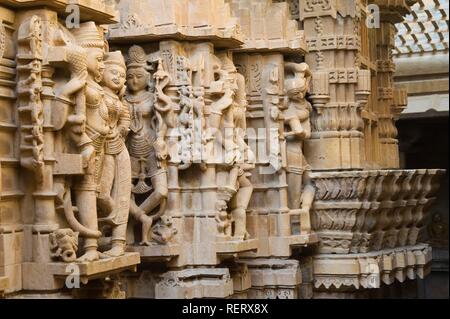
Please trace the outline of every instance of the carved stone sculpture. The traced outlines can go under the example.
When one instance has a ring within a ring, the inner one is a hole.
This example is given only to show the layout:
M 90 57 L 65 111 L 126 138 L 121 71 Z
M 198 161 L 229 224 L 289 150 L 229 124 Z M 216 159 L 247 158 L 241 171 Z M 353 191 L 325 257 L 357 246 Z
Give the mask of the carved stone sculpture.
M 165 144 L 166 126 L 160 113 L 155 111 L 156 99 L 161 99 L 162 88 L 158 84 L 158 98 L 149 89 L 149 84 L 154 82 L 149 71 L 150 67 L 147 63 L 147 57 L 143 49 L 138 46 L 132 46 L 128 53 L 128 63 L 127 80 L 128 92 L 125 99 L 130 111 L 131 119 L 130 133 L 127 142 L 129 147 L 132 165 L 133 178 L 137 181 L 132 190 L 133 196 L 146 194 L 147 198 L 138 206 L 133 198 L 130 213 L 142 223 L 141 242 L 149 245 L 151 226 L 165 213 L 167 198 L 167 173 L 165 165 L 165 160 L 167 156 L 167 148 Z M 164 77 L 160 66 L 159 76 Z M 151 187 L 147 185 L 148 179 L 151 179 Z M 159 210 L 149 217 L 155 209 Z
M 52 251 L 51 256 L 54 258 L 61 258 L 65 262 L 73 262 L 77 259 L 76 255 L 78 248 L 78 233 L 74 232 L 70 229 L 60 229 L 50 234 L 50 248 Z
M 102 79 L 102 83 L 104 90 L 104 100 L 108 110 L 108 123 L 110 130 L 105 140 L 105 147 L 102 162 L 103 162 L 97 203 L 101 213 L 109 216 L 99 220 L 112 224 L 112 237 L 111 235 L 112 248 L 103 254 L 115 257 L 123 255 L 125 251 L 126 235 L 127 224 L 130 204 L 131 182 L 131 168 L 130 159 L 127 148 L 125 146 L 125 139 L 128 135 L 130 124 L 129 106 L 121 102 L 125 92 L 126 68 L 124 59 L 120 51 L 115 51 L 106 54 L 104 62 L 105 66 Z
M 401 21 L 413 1 L 275 0 L 122 0 L 118 1 L 8 0 L 0 3 L 0 296 L 40 295 L 113 298 L 314 298 L 334 295 L 355 297 L 392 284 L 426 277 L 431 266 L 431 245 L 448 247 L 448 227 L 438 215 L 429 216 L 444 171 L 437 169 L 401 169 L 395 121 L 407 104 L 406 92 L 394 87 L 394 23 Z M 376 4 L 380 10 L 380 27 L 367 27 L 367 4 Z M 81 25 L 71 25 L 67 8 L 78 8 Z M 80 289 L 68 289 L 68 282 L 74 278 L 82 284 Z M 74 277 L 67 269 L 78 271 Z

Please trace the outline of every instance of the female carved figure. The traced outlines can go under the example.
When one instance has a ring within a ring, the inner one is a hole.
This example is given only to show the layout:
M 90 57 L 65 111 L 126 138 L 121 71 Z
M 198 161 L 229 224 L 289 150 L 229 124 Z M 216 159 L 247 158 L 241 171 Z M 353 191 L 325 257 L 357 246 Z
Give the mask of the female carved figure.
M 285 84 L 288 100 L 288 106 L 284 113 L 284 120 L 288 130 L 285 134 L 287 141 L 287 181 L 289 186 L 288 191 L 289 208 L 296 209 L 302 208 L 305 212 L 309 212 L 314 196 L 315 190 L 311 183 L 309 173 L 311 169 L 303 154 L 303 140 L 308 139 L 311 134 L 311 128 L 309 118 L 312 109 L 311 105 L 305 98 L 307 92 L 309 88 L 309 84 L 312 75 L 307 64 L 303 63 L 298 64 L 294 63 L 286 63 L 285 67 L 286 77 Z M 302 184 L 304 186 L 302 192 Z
M 148 68 L 146 54 L 140 46 L 132 46 L 129 51 L 129 58 L 127 66 L 127 83 L 128 91 L 125 100 L 129 107 L 131 118 L 130 133 L 128 137 L 128 148 L 130 152 L 133 179 L 138 181 L 132 192 L 136 194 L 146 194 L 152 189 L 144 182 L 147 178 L 151 179 L 153 190 L 141 205 L 137 206 L 134 200 L 131 201 L 130 212 L 136 219 L 142 223 L 142 243 L 149 244 L 148 234 L 153 223 L 163 215 L 166 209 L 168 189 L 167 182 L 166 160 L 167 152 L 164 146 L 165 130 L 160 128 L 165 126 L 160 117 L 156 116 L 154 108 L 154 95 L 148 90 L 151 79 L 151 75 Z M 147 215 L 159 206 L 158 212 L 152 216 Z
M 86 173 L 77 182 L 74 188 L 79 215 L 80 223 L 85 227 L 93 231 L 98 231 L 97 200 L 97 190 L 101 174 L 102 156 L 104 149 L 104 143 L 106 136 L 110 133 L 108 109 L 104 102 L 104 93 L 103 89 L 99 84 L 102 78 L 104 67 L 104 54 L 105 46 L 103 35 L 93 22 L 86 22 L 73 31 L 77 44 L 86 49 L 87 65 L 87 74 L 85 90 L 86 108 L 86 113 L 85 132 L 90 139 L 95 150 L 95 154 L 93 158 L 93 164 L 87 166 Z M 78 260 L 85 261 L 93 261 L 99 259 L 100 255 L 97 250 L 98 246 L 97 238 L 91 236 L 84 239 L 84 247 L 85 254 Z
M 207 135 L 206 140 L 213 143 L 212 149 L 207 153 L 215 155 L 215 159 L 220 163 L 231 164 L 236 160 L 238 146 L 235 142 L 234 135 L 233 110 L 233 104 L 237 87 L 234 75 L 229 73 L 235 71 L 234 65 L 229 60 L 225 59 L 223 63 L 218 57 L 214 66 L 214 74 L 219 78 L 210 84 L 210 92 L 213 98 L 211 105 L 211 113 L 208 117 L 207 122 Z M 223 150 L 225 153 L 223 157 Z
M 234 129 L 233 139 L 238 147 L 238 151 L 236 160 L 230 172 L 230 179 L 236 191 L 230 202 L 231 213 L 234 223 L 234 238 L 240 240 L 248 239 L 249 235 L 246 229 L 246 213 L 253 191 L 253 186 L 249 178 L 251 175 L 250 171 L 254 168 L 254 155 L 252 151 L 245 141 L 246 129 L 246 113 L 247 105 L 245 83 L 245 79 L 243 75 L 239 73 L 230 59 L 227 56 L 224 60 L 225 70 L 229 72 L 229 77 L 231 86 L 234 90 L 234 94 L 233 105 L 231 109 Z
M 108 121 L 110 132 L 106 137 L 101 178 L 97 203 L 99 208 L 103 214 L 109 214 L 109 216 L 103 220 L 113 225 L 112 234 L 112 248 L 104 254 L 115 257 L 123 255 L 125 251 L 126 235 L 126 230 L 129 212 L 131 185 L 131 173 L 130 158 L 124 142 L 129 130 L 130 122 L 128 107 L 122 103 L 121 99 L 124 93 L 125 89 L 126 68 L 124 59 L 120 51 L 116 51 L 105 54 L 105 68 L 102 81 L 105 93 L 104 98 L 105 104 L 108 109 Z

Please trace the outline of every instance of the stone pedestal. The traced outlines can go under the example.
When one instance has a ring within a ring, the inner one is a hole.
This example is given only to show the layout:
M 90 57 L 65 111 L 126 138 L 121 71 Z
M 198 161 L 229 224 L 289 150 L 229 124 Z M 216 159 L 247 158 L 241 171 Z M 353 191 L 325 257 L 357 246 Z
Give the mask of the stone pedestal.
M 158 280 L 155 287 L 155 299 L 181 299 L 204 298 L 226 298 L 233 295 L 233 281 L 230 276 L 228 268 L 191 268 L 178 271 L 169 271 L 164 273 Z
M 230 267 L 230 274 L 233 281 L 233 286 L 234 294 L 230 297 L 233 299 L 245 299 L 249 298 L 249 290 L 252 284 L 251 279 L 251 273 L 249 272 L 248 265 L 244 262 L 237 262 Z
M 403 247 L 362 254 L 321 254 L 313 257 L 314 261 L 314 287 L 317 292 L 355 292 L 362 291 L 366 289 L 377 289 L 384 285 L 390 285 L 396 282 L 402 283 L 407 280 L 415 280 L 418 278 L 422 279 L 429 274 L 431 266 L 431 246 L 424 244 L 419 245 Z
M 120 273 L 126 270 L 136 271 L 136 266 L 140 261 L 140 256 L 136 253 L 127 253 L 120 257 L 104 259 L 92 262 L 85 262 L 69 263 L 57 262 L 41 263 L 29 262 L 23 263 L 23 274 L 24 290 L 53 290 L 60 289 L 67 285 L 66 280 L 69 276 L 70 283 L 75 283 L 86 284 L 90 281 L 96 279 L 103 278 Z
M 248 297 L 251 299 L 297 299 L 299 296 L 299 290 L 302 278 L 298 260 L 271 258 L 258 258 L 256 259 L 247 259 L 243 260 L 247 265 L 249 273 L 250 273 L 252 286 L 248 293 Z

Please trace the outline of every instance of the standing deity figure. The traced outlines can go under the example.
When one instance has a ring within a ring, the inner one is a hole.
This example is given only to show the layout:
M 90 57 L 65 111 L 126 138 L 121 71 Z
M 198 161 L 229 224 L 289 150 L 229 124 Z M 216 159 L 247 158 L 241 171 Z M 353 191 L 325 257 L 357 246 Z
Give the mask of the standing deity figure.
M 209 143 L 210 147 L 209 154 L 214 154 L 216 159 L 220 163 L 230 165 L 236 160 L 238 146 L 236 145 L 234 137 L 233 106 L 235 96 L 237 89 L 236 79 L 232 73 L 236 71 L 234 65 L 230 65 L 227 61 L 223 64 L 217 56 L 214 65 L 214 73 L 217 79 L 210 84 L 210 91 L 213 101 L 211 104 L 211 113 L 208 117 L 207 122 L 207 135 L 206 139 Z
M 92 142 L 86 133 L 84 125 L 86 120 L 86 105 L 85 88 L 88 75 L 87 66 L 87 54 L 85 49 L 72 43 L 69 43 L 61 31 L 57 35 L 65 45 L 71 76 L 70 80 L 65 84 L 57 94 L 57 98 L 71 104 L 71 97 L 74 97 L 74 103 L 73 114 L 67 117 L 67 121 L 70 125 L 71 128 L 69 132 L 72 140 L 73 140 L 80 151 L 85 169 L 90 162 L 95 152 Z
M 234 225 L 233 238 L 240 240 L 248 239 L 249 236 L 246 230 L 246 213 L 253 191 L 253 187 L 249 178 L 251 175 L 250 171 L 254 168 L 254 155 L 250 148 L 245 141 L 246 129 L 246 112 L 247 106 L 245 82 L 244 76 L 238 72 L 231 59 L 226 55 L 222 57 L 222 68 L 227 74 L 226 80 L 229 84 L 225 86 L 230 88 L 234 91 L 232 95 L 233 100 L 231 105 L 225 114 L 224 119 L 224 125 L 229 134 L 225 133 L 225 138 L 230 140 L 232 147 L 236 149 L 234 157 L 235 161 L 232 164 L 229 174 L 230 187 L 235 190 L 229 204 L 231 215 Z
M 86 108 L 85 132 L 92 142 L 95 152 L 91 164 L 87 166 L 86 173 L 76 181 L 74 188 L 79 215 L 80 223 L 89 230 L 98 231 L 97 198 L 99 182 L 101 178 L 103 153 L 105 140 L 110 133 L 108 110 L 104 100 L 104 91 L 100 84 L 105 66 L 104 62 L 105 44 L 102 31 L 97 28 L 94 22 L 87 22 L 82 24 L 76 29 L 73 32 L 77 44 L 86 50 L 87 75 L 85 89 L 84 87 Z M 98 238 L 88 237 L 84 239 L 84 255 L 79 258 L 80 261 L 93 261 L 100 258 L 100 254 L 98 251 Z
M 128 137 L 128 147 L 130 154 L 133 180 L 138 180 L 132 190 L 133 196 L 130 208 L 130 212 L 134 218 L 142 223 L 142 244 L 149 244 L 149 233 L 153 224 L 165 213 L 168 193 L 166 160 L 167 156 L 167 150 L 165 142 L 166 127 L 161 117 L 156 114 L 154 106 L 156 96 L 148 90 L 152 80 L 146 54 L 140 46 L 133 46 L 129 49 L 127 67 L 127 86 L 128 90 L 125 100 L 129 107 L 131 119 L 130 133 Z M 135 195 L 147 194 L 154 189 L 139 207 L 134 200 Z M 147 216 L 157 208 L 159 210 L 152 216 Z M 147 179 L 151 180 L 151 188 L 146 183 Z
M 120 51 L 115 51 L 106 54 L 104 62 L 105 66 L 101 83 L 104 89 L 104 100 L 108 110 L 108 123 L 110 131 L 105 140 L 104 149 L 104 154 L 102 160 L 102 170 L 97 203 L 100 212 L 108 217 L 99 219 L 112 225 L 112 248 L 104 253 L 107 255 L 115 257 L 123 255 L 125 251 L 126 237 L 126 231 L 129 212 L 131 187 L 131 167 L 129 154 L 125 144 L 125 139 L 129 131 L 130 123 L 130 117 L 128 107 L 122 103 L 122 98 L 125 92 L 126 68 L 124 59 Z
M 307 63 L 285 63 L 285 87 L 287 95 L 287 108 L 284 112 L 284 120 L 286 128 L 287 152 L 287 175 L 289 208 L 294 209 L 302 209 L 308 214 L 314 198 L 315 190 L 310 177 L 311 168 L 304 157 L 303 150 L 303 141 L 311 137 L 310 113 L 312 110 L 312 106 L 306 99 L 306 94 L 308 90 L 312 74 Z
M 234 121 L 236 142 L 239 148 L 239 158 L 235 166 L 238 168 L 237 187 L 237 192 L 231 201 L 231 212 L 234 222 L 234 236 L 236 239 L 243 240 L 248 239 L 249 235 L 246 229 L 246 212 L 253 193 L 253 186 L 249 178 L 251 175 L 250 171 L 255 168 L 255 157 L 252 151 L 245 141 L 246 131 L 246 112 L 248 103 L 246 97 L 245 79 L 243 75 L 237 72 L 235 73 L 237 88 L 236 97 L 236 101 L 234 109 Z

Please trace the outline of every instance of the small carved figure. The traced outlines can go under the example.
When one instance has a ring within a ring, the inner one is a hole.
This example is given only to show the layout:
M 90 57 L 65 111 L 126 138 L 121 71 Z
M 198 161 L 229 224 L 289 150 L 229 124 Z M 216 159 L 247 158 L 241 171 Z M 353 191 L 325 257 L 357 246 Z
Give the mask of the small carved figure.
M 435 246 L 438 247 L 448 247 L 448 224 L 447 224 L 442 220 L 442 216 L 438 213 L 436 213 L 432 216 L 432 220 L 428 227 L 428 231 L 430 239 L 430 243 Z
M 218 57 L 214 67 L 214 73 L 218 78 L 210 84 L 210 92 L 214 101 L 211 104 L 211 113 L 208 117 L 207 122 L 207 131 L 206 142 L 212 142 L 209 154 L 214 154 L 215 159 L 218 163 L 230 165 L 236 160 L 238 146 L 235 142 L 234 135 L 233 110 L 232 109 L 234 99 L 237 88 L 236 80 L 232 72 L 236 72 L 234 65 L 227 60 L 223 64 Z M 224 155 L 222 150 L 224 150 Z
M 227 203 L 225 200 L 221 200 L 219 199 L 216 203 L 215 207 L 217 211 L 217 213 L 215 219 L 217 223 L 218 232 L 220 235 L 227 236 L 231 236 L 232 234 L 232 223 L 231 216 L 227 211 Z
M 306 94 L 309 88 L 309 83 L 311 79 L 311 74 L 309 67 L 306 63 L 286 63 L 285 68 L 286 76 L 285 85 L 288 101 L 288 105 L 283 115 L 286 128 L 290 129 L 285 134 L 287 142 L 287 175 L 289 208 L 294 209 L 301 209 L 308 215 L 314 198 L 315 189 L 311 181 L 310 174 L 311 168 L 307 162 L 303 154 L 303 140 L 310 138 L 311 134 L 310 115 L 312 108 L 311 104 L 306 100 Z
M 50 234 L 49 238 L 50 242 L 51 256 L 53 258 L 61 258 L 66 263 L 73 262 L 76 260 L 76 253 L 78 249 L 78 233 L 73 231 L 72 229 L 60 229 Z
M 91 140 L 85 132 L 86 112 L 86 107 L 85 86 L 88 75 L 87 66 L 87 59 L 86 50 L 79 46 L 72 44 L 67 44 L 66 48 L 69 66 L 69 70 L 71 74 L 71 78 L 61 89 L 57 95 L 59 99 L 69 101 L 74 96 L 75 104 L 73 113 L 66 119 L 71 126 L 71 137 L 74 141 L 79 149 L 83 161 L 83 165 L 85 168 L 90 164 L 95 153 L 95 149 L 92 144 Z
M 161 216 L 158 223 L 152 227 L 152 234 L 151 236 L 154 241 L 160 244 L 167 244 L 173 237 L 173 236 L 177 234 L 177 230 L 173 227 L 173 222 L 171 217 L 169 216 Z

